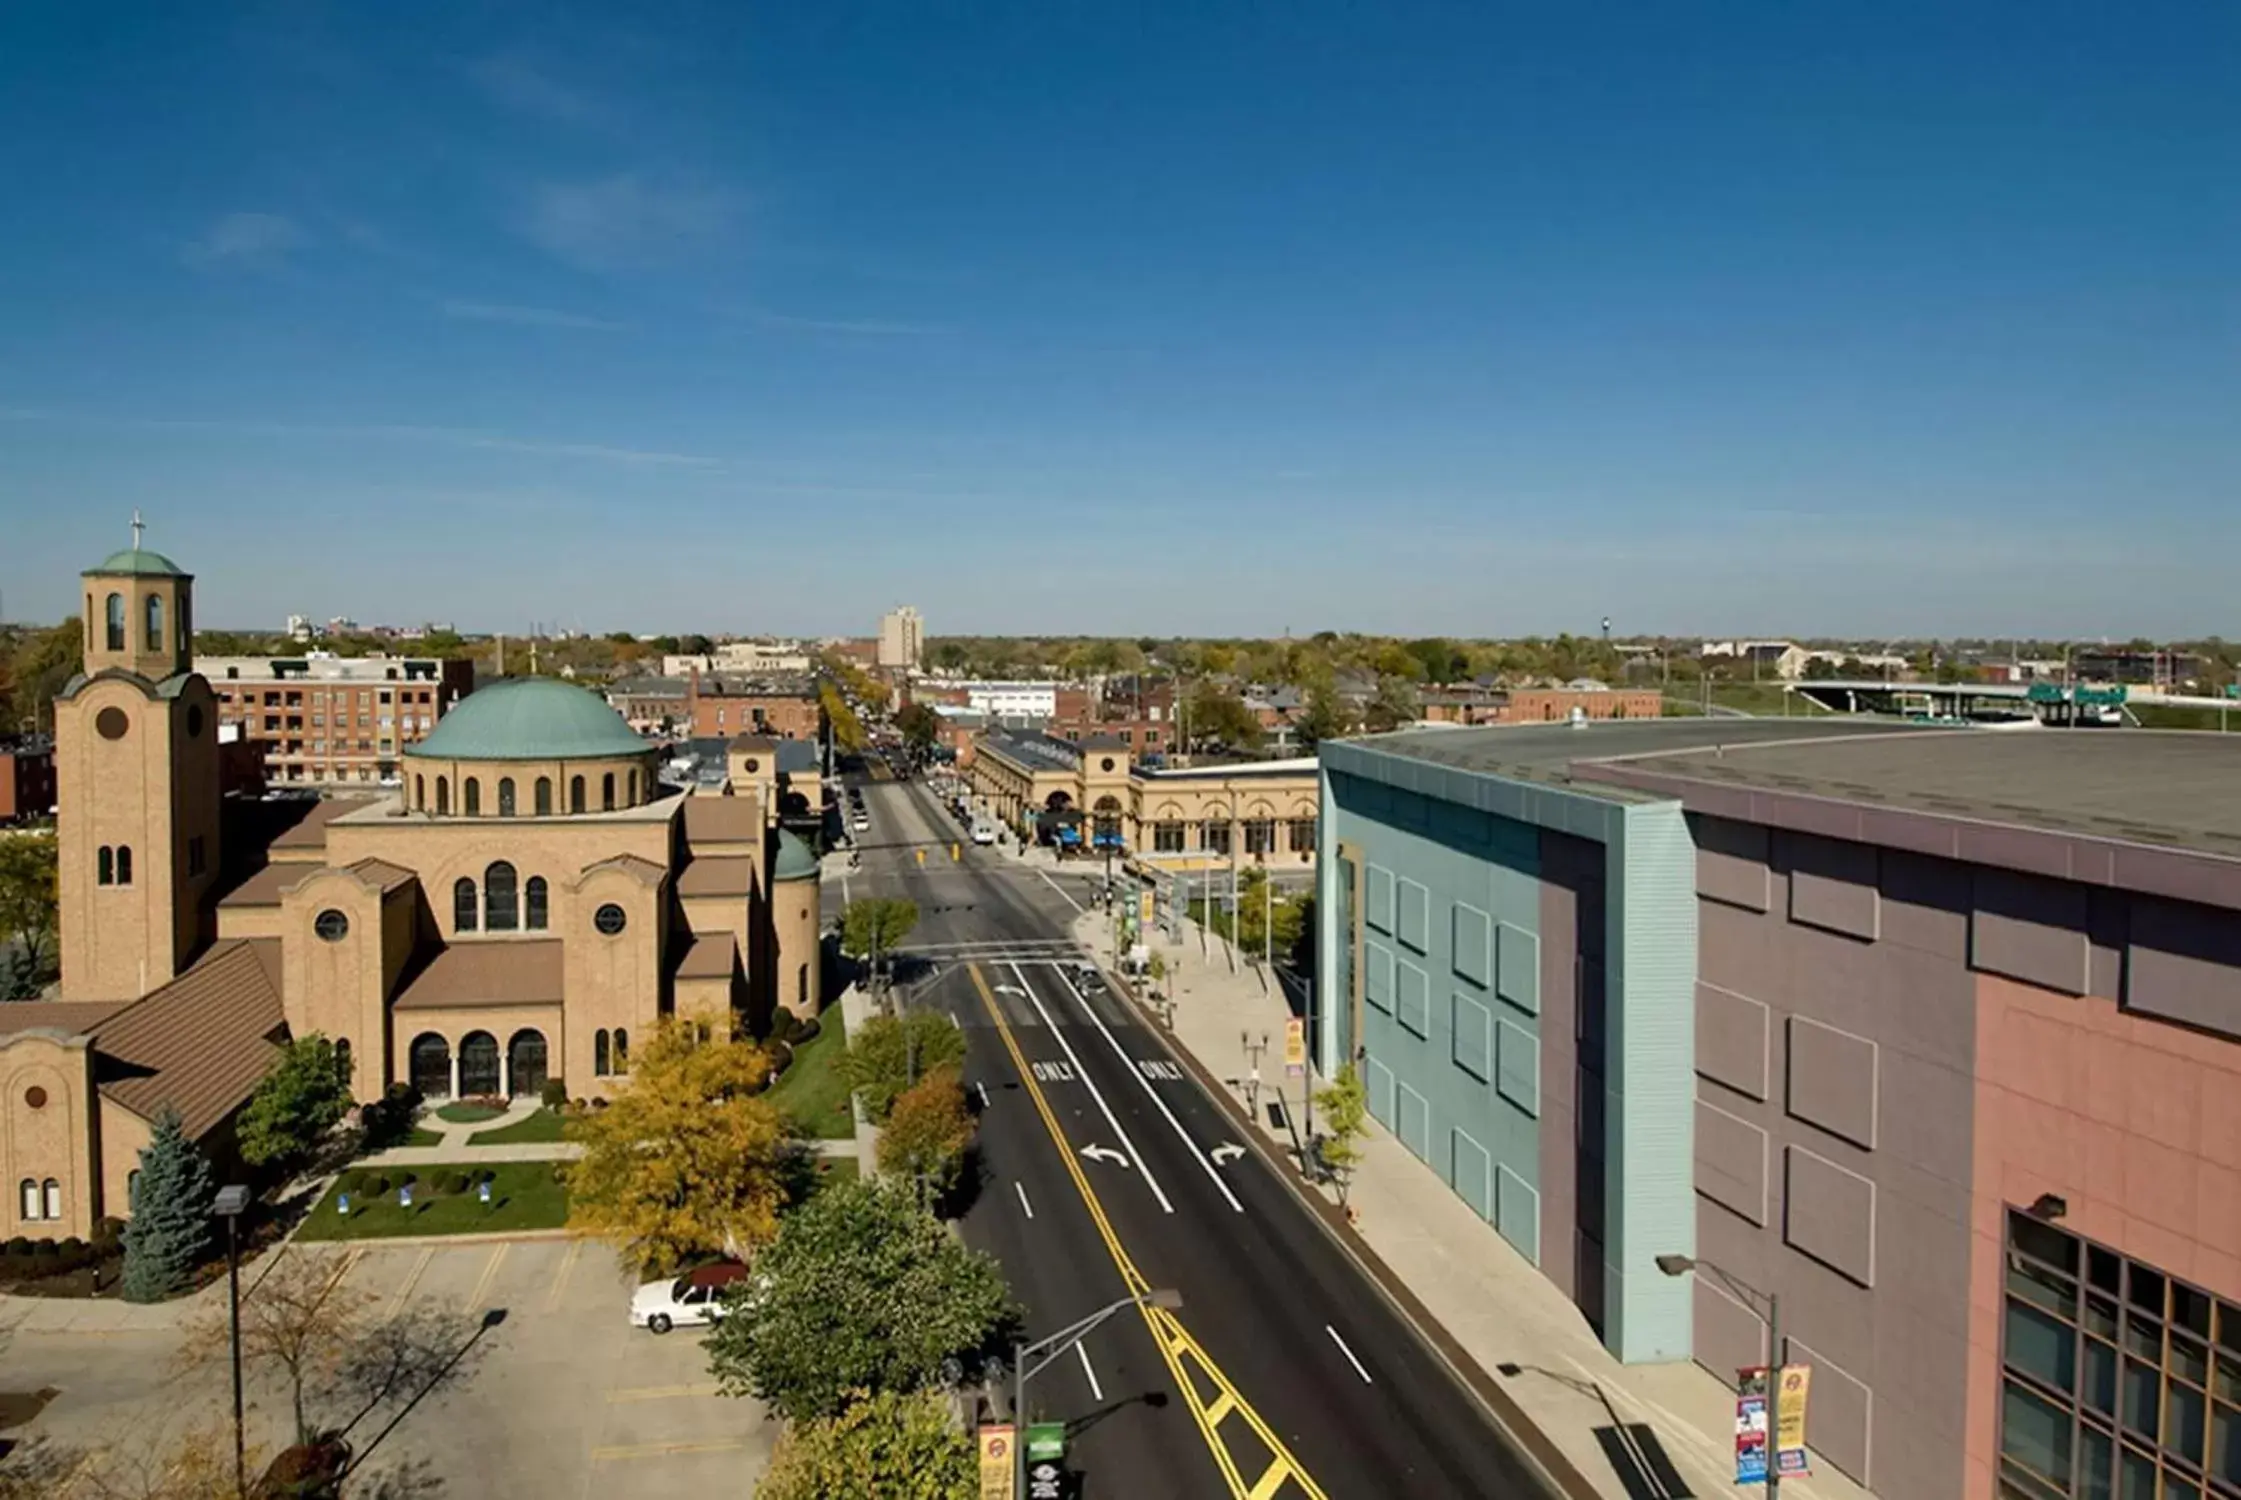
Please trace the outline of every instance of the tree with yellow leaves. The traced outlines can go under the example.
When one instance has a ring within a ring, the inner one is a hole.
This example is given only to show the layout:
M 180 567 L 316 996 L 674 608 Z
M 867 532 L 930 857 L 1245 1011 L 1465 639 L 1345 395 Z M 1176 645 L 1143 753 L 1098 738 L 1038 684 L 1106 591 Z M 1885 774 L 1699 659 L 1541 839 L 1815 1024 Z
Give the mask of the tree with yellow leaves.
M 964 1095 L 958 1069 L 943 1065 L 897 1096 L 876 1144 L 877 1164 L 882 1171 L 914 1183 L 920 1204 L 949 1193 L 957 1182 L 966 1149 L 975 1131 Z
M 663 1274 L 698 1256 L 718 1253 L 742 1254 L 772 1238 L 798 1171 L 798 1149 L 779 1111 L 761 1096 L 772 1069 L 767 1053 L 745 1041 L 700 1041 L 684 1026 L 666 1021 L 633 1056 L 630 1079 L 606 1107 L 572 1124 L 569 1135 L 584 1146 L 584 1156 L 565 1168 L 573 1222 L 602 1236 L 640 1271 Z

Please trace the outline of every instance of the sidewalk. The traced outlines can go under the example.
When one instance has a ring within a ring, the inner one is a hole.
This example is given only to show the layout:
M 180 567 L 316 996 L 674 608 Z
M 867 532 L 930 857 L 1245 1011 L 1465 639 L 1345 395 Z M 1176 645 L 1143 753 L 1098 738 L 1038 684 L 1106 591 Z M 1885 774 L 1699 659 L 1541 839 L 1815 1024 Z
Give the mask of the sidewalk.
M 861 1098 L 851 1095 L 851 1107 L 856 1130 L 851 1153 L 859 1159 L 859 1171 L 868 1174 L 875 1168 L 879 1129 L 871 1120 Z M 853 1037 L 861 1034 L 861 1029 L 877 1012 L 872 1002 L 858 986 L 851 984 L 840 997 L 843 1021 L 848 1035 Z
M 1556 1469 L 1567 1463 L 1594 1493 L 1610 1500 L 1648 1500 L 1667 1494 L 1711 1496 L 1733 1489 L 1733 1392 L 1695 1363 L 1623 1366 L 1601 1345 L 1576 1307 L 1393 1136 L 1373 1121 L 1348 1193 L 1355 1237 L 1452 1341 L 1450 1353 L 1460 1352 L 1555 1449 Z M 1166 991 L 1174 997 L 1171 1042 L 1223 1086 L 1243 1117 L 1244 1081 L 1252 1066 L 1243 1041 L 1270 1038 L 1261 1062 L 1257 1134 L 1282 1158 L 1295 1150 L 1290 1130 L 1271 1127 L 1266 1109 L 1272 1096 L 1284 1099 L 1286 1119 L 1302 1116 L 1302 1081 L 1284 1077 L 1282 1048 L 1289 1010 L 1278 986 L 1246 963 L 1233 971 L 1226 943 L 1186 922 L 1185 941 L 1152 943 L 1167 965 Z M 1811 1478 L 1784 1480 L 1784 1491 L 1806 1500 L 1858 1500 L 1868 1492 L 1819 1462 Z M 1075 938 L 1103 956 L 1111 940 L 1096 913 L 1075 923 Z M 1287 1172 L 1286 1179 L 1304 1193 L 1336 1201 Z M 1629 1447 L 1645 1459 L 1651 1478 L 1629 1472 L 1637 1461 Z M 1655 1473 L 1667 1461 L 1674 1472 L 1660 1480 Z

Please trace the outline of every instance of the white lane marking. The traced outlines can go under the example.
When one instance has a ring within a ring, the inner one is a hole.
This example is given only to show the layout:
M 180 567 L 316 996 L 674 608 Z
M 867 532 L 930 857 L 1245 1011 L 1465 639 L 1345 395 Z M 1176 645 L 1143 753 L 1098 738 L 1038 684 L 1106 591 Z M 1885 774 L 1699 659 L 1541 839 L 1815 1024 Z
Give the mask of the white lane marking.
M 851 903 L 850 884 L 847 875 L 843 874 L 841 879 L 844 899 L 844 906 Z
M 1371 1376 L 1334 1328 L 1327 1324 L 1326 1331 L 1365 1384 L 1373 1384 Z
M 1221 1174 L 1183 1127 L 1163 1098 L 1092 1007 L 1061 966 L 1055 971 L 1067 990 L 1122 1061 L 1130 1075 L 1135 1078 L 1185 1145 L 1193 1160 L 1199 1164 L 1235 1212 L 1243 1213 L 1243 1208 Z
M 1027 996 L 1052 1036 L 1066 1054 L 1081 1082 L 1087 1087 L 1103 1115 L 1115 1131 L 1127 1154 L 1142 1171 L 1143 1179 L 1165 1212 L 1173 1214 L 1174 1208 L 1149 1168 L 1142 1153 L 1136 1148 L 1102 1094 L 1081 1064 L 1065 1035 L 1015 963 L 1011 967 L 1015 979 L 1027 990 Z
M 1086 909 L 1067 892 L 1045 871 L 1039 866 L 1035 866 L 1036 873 L 1071 906 L 1077 915 L 1082 914 Z
M 1093 1160 L 1106 1160 L 1116 1162 L 1126 1169 L 1130 1164 L 1128 1157 L 1121 1152 L 1094 1143 L 1080 1149 L 1080 1155 Z
M 990 1099 L 984 1083 L 976 1082 L 975 1087 L 981 1106 L 984 1111 L 991 1107 Z
M 1241 1144 L 1227 1143 L 1213 1148 L 1209 1154 L 1212 1160 L 1218 1164 L 1224 1164 L 1245 1154 L 1245 1149 Z
M 1085 1342 L 1076 1341 L 1075 1346 L 1094 1400 L 1101 1401 L 1105 1398 L 1101 1386 L 1087 1355 Z
M 1035 1215 L 1030 1202 L 1025 1192 L 1023 1184 L 1015 1180 L 1014 1184 L 1018 1199 L 1027 1218 L 1033 1220 Z

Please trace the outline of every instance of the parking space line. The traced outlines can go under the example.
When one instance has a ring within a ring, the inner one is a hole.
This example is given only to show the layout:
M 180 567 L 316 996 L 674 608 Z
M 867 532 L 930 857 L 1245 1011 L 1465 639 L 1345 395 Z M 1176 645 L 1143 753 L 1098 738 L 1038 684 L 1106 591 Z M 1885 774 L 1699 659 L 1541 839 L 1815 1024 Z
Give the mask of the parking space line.
M 555 1274 L 544 1303 L 544 1312 L 551 1313 L 558 1310 L 572 1271 L 582 1251 L 584 1241 L 579 1238 L 572 1240 Z
M 704 1453 L 739 1451 L 747 1446 L 745 1439 L 734 1438 L 704 1441 L 685 1441 L 619 1446 L 595 1447 L 590 1456 L 593 1463 Z
M 387 1309 L 387 1316 L 392 1319 L 400 1315 L 417 1284 L 434 1257 L 436 1247 L 428 1246 L 421 1249 L 417 1258 L 393 1297 Z
M 483 1303 L 502 1263 L 506 1259 L 511 1247 L 510 1242 L 501 1242 L 493 1250 L 478 1280 L 464 1305 L 466 1310 L 471 1312 Z
M 712 1381 L 699 1383 L 619 1389 L 608 1392 L 606 1399 L 610 1404 L 619 1404 L 693 1397 L 711 1397 L 721 1394 L 720 1386 Z

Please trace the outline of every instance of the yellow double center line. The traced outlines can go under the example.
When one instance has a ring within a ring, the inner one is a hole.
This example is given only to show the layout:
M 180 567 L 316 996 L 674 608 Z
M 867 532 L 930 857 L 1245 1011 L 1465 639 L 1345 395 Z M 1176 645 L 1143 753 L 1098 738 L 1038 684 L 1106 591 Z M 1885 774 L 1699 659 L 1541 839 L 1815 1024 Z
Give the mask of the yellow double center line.
M 1326 1495 L 1173 1313 L 1138 1301 L 1138 1309 L 1235 1500 L 1273 1500 L 1289 1482 L 1310 1500 L 1327 1500 Z M 1152 1288 L 1124 1248 L 977 963 L 969 968 L 975 987 L 1086 1208 L 1131 1295 L 1142 1299 Z M 1266 1449 L 1270 1459 L 1250 1484 L 1220 1431 L 1224 1422 L 1234 1419 L 1243 1423 Z

